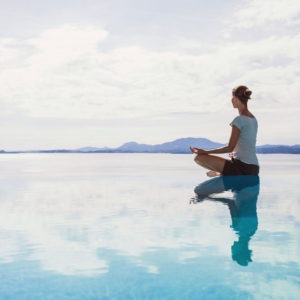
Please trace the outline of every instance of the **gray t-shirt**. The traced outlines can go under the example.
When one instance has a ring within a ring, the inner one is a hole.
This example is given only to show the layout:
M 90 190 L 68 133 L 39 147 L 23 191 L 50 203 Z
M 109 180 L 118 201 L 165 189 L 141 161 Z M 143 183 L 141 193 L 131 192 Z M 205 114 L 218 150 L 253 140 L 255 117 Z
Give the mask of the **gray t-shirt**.
M 233 157 L 242 161 L 248 164 L 254 164 L 260 166 L 256 154 L 256 141 L 258 125 L 256 118 L 252 118 L 244 115 L 239 115 L 233 119 L 233 120 L 230 124 L 231 126 L 235 125 L 236 127 L 240 129 L 240 135 L 236 145 L 233 151 Z

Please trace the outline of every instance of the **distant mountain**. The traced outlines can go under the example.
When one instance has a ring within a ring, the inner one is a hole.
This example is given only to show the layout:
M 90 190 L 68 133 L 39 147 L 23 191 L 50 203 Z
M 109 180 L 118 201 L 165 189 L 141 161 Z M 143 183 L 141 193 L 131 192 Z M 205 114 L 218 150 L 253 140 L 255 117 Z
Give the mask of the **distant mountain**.
M 300 146 L 299 144 L 291 146 L 285 145 L 272 145 L 266 144 L 268 145 L 257 146 L 256 148 L 256 152 L 259 153 L 278 153 L 295 154 L 300 154 Z
M 103 147 L 104 148 L 90 147 L 84 147 L 72 150 L 65 149 L 43 150 L 10 151 L 0 150 L 0 153 L 69 153 L 192 153 L 188 147 L 191 146 L 200 148 L 207 149 L 219 148 L 227 144 L 217 143 L 205 138 L 196 138 L 189 137 L 177 139 L 173 141 L 155 145 L 141 144 L 133 141 L 125 143 L 119 147 L 115 148 Z M 273 145 L 267 144 L 256 147 L 257 153 L 281 153 L 300 154 L 300 146 L 299 144 L 291 146 L 285 145 Z
M 140 144 L 133 142 L 126 143 L 119 147 L 114 150 L 120 152 L 140 152 L 163 153 L 191 153 L 189 146 L 192 146 L 201 148 L 210 149 L 220 147 L 224 145 L 224 144 L 213 142 L 205 138 L 195 138 L 190 137 L 186 138 L 182 138 L 175 140 L 171 142 L 166 142 L 161 144 L 151 145 L 144 144 Z
M 81 147 L 83 148 L 79 148 L 72 151 L 85 152 L 94 152 L 98 150 L 108 150 L 111 148 L 105 147 L 101 148 L 93 147 Z
M 135 142 L 128 142 L 119 147 L 114 149 L 115 151 L 120 152 L 155 152 L 155 146 L 151 145 L 143 144 L 139 144 Z

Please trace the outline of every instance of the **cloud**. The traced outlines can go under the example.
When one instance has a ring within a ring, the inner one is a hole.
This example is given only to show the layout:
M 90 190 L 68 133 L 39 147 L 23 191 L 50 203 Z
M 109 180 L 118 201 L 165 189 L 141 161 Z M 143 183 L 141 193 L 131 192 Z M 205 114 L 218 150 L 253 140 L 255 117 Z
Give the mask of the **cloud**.
M 43 31 L 39 37 L 28 39 L 27 42 L 35 47 L 38 51 L 34 56 L 30 57 L 28 61 L 30 65 L 34 65 L 39 64 L 44 67 L 49 68 L 54 68 L 61 65 L 61 63 L 66 64 L 85 57 L 87 55 L 95 55 L 98 45 L 108 37 L 108 31 L 90 26 L 86 26 L 81 28 L 69 25 L 65 25 L 58 28 Z
M 230 27 L 235 28 L 243 28 L 243 29 L 255 27 L 260 27 L 260 29 L 266 26 L 274 25 L 275 22 L 280 22 L 286 25 L 294 25 L 299 24 L 300 8 L 300 2 L 297 0 L 266 0 L 262 1 L 258 0 L 246 0 L 248 1 L 243 1 L 234 9 L 233 16 L 230 22 Z
M 12 61 L 16 60 L 16 59 L 19 55 L 19 51 L 16 44 L 15 45 L 16 40 L 11 38 L 2 38 L 0 41 L 0 64 L 6 63 L 7 64 L 8 64 Z
M 227 4 L 205 6 L 197 1 L 192 6 L 177 4 L 170 11 L 168 5 L 162 8 L 156 4 L 142 4 L 138 12 L 122 5 L 115 11 L 115 5 L 101 9 L 102 17 L 95 20 L 90 14 L 80 21 L 77 16 L 54 18 L 51 8 L 42 25 L 33 28 L 18 26 L 18 30 L 7 31 L 0 38 L 0 119 L 2 123 L 2 149 L 9 149 L 65 147 L 76 147 L 95 144 L 116 146 L 129 140 L 151 143 L 157 143 L 185 136 L 203 136 L 223 142 L 228 128 L 217 129 L 224 123 L 228 123 L 235 112 L 231 106 L 231 88 L 239 84 L 245 84 L 253 91 L 250 109 L 260 119 L 262 143 L 278 143 L 278 136 L 273 133 L 282 129 L 281 143 L 295 143 L 296 132 L 290 132 L 289 127 L 296 128 L 300 104 L 298 100 L 299 90 L 299 34 L 297 20 L 300 5 L 294 1 L 285 2 L 284 8 L 278 1 L 237 1 Z M 281 119 L 285 129 L 273 128 L 273 121 L 276 117 Z M 75 13 L 76 8 L 65 7 L 66 11 Z M 199 133 L 199 126 L 206 127 L 205 132 Z M 61 125 L 59 130 L 53 127 L 54 122 Z
M 12 60 L 16 59 L 21 48 L 13 45 L 12 41 L 0 40 L 1 52 L 7 57 L 2 61 L 4 68 L 0 74 L 0 79 L 3 84 L 0 94 L 4 106 L 12 111 L 19 110 L 32 117 L 47 117 L 71 119 L 104 119 L 141 117 L 154 118 L 159 115 L 186 111 L 213 112 L 226 109 L 230 100 L 232 87 L 237 84 L 247 84 L 254 91 L 253 96 L 260 100 L 260 108 L 269 107 L 271 102 L 276 109 L 276 104 L 282 104 L 287 96 L 292 103 L 297 106 L 299 88 L 296 82 L 299 75 L 300 56 L 297 51 L 300 45 L 300 35 L 280 37 L 271 37 L 253 42 L 225 42 L 220 44 L 211 51 L 197 54 L 183 53 L 179 51 L 160 51 L 150 50 L 137 45 L 121 46 L 108 50 L 101 49 L 110 35 L 108 31 L 90 26 L 84 27 L 65 25 L 58 28 L 46 30 L 36 37 L 23 41 L 23 47 L 33 47 L 22 64 L 10 66 Z M 182 48 L 194 47 L 195 43 L 188 42 Z M 20 45 L 21 41 L 15 41 L 15 45 Z
M 293 126 L 300 109 L 299 94 L 300 57 L 299 52 L 300 36 L 295 29 L 299 4 L 291 0 L 283 9 L 278 1 L 272 2 L 272 8 L 269 13 L 270 1 L 245 1 L 237 6 L 225 25 L 224 32 L 241 34 L 239 39 L 221 39 L 213 43 L 204 38 L 201 40 L 177 36 L 176 48 L 169 45 L 168 49 L 142 46 L 138 41 L 131 38 L 127 42 L 117 43 L 118 32 L 96 26 L 67 24 L 42 31 L 38 34 L 24 39 L 0 38 L 0 80 L 2 84 L 0 95 L 2 121 L 13 115 L 9 131 L 2 132 L 8 141 L 13 136 L 26 136 L 25 129 L 23 134 L 18 127 L 23 122 L 31 132 L 31 137 L 35 148 L 37 139 L 48 140 L 46 148 L 55 143 L 75 139 L 74 128 L 69 124 L 80 124 L 76 130 L 76 139 L 84 143 L 92 144 L 101 137 L 101 146 L 125 142 L 124 137 L 120 138 L 121 129 L 129 133 L 132 139 L 155 143 L 185 135 L 199 135 L 198 130 L 192 129 L 198 124 L 197 115 L 201 116 L 202 126 L 210 122 L 205 135 L 212 139 L 224 141 L 225 132 L 217 129 L 218 120 L 210 121 L 216 113 L 226 119 L 231 111 L 231 90 L 234 85 L 245 84 L 253 91 L 251 107 L 260 119 L 262 143 L 271 143 L 274 138 L 273 127 L 268 125 L 276 118 L 281 118 L 287 131 L 282 133 L 282 138 L 290 136 L 289 143 L 294 143 L 295 133 L 289 133 L 289 125 Z M 120 122 L 132 122 L 132 120 L 141 125 L 143 119 L 150 123 L 139 130 L 136 125 L 124 129 Z M 40 122 L 45 137 L 30 128 L 29 121 Z M 55 132 L 51 126 L 51 120 L 63 120 L 61 132 Z M 116 122 L 114 125 L 87 127 L 86 122 Z M 172 122 L 179 118 L 186 127 L 180 131 Z M 165 127 L 163 138 L 160 128 Z M 67 142 L 60 147 L 70 147 Z M 15 122 L 16 116 L 20 117 L 19 122 Z M 261 33 L 258 39 L 257 30 Z M 282 12 L 277 14 L 272 10 Z M 147 141 L 144 138 L 147 131 Z

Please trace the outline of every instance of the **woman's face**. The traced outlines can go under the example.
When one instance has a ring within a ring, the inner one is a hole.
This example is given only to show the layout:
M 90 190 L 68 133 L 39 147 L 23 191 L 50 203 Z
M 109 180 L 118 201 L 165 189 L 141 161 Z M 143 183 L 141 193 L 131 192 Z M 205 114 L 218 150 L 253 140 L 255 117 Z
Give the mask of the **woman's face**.
M 234 108 L 238 108 L 239 101 L 237 97 L 236 96 L 232 96 L 232 103 Z

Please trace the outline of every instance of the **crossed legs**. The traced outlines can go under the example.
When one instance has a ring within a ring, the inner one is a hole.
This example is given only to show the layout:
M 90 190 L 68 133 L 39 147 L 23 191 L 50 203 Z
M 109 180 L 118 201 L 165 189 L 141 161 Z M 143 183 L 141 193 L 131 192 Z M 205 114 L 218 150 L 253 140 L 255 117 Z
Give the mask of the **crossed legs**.
M 196 154 L 194 161 L 201 166 L 209 170 L 211 170 L 206 174 L 209 176 L 214 176 L 221 175 L 226 161 L 227 160 L 221 157 L 209 154 Z

